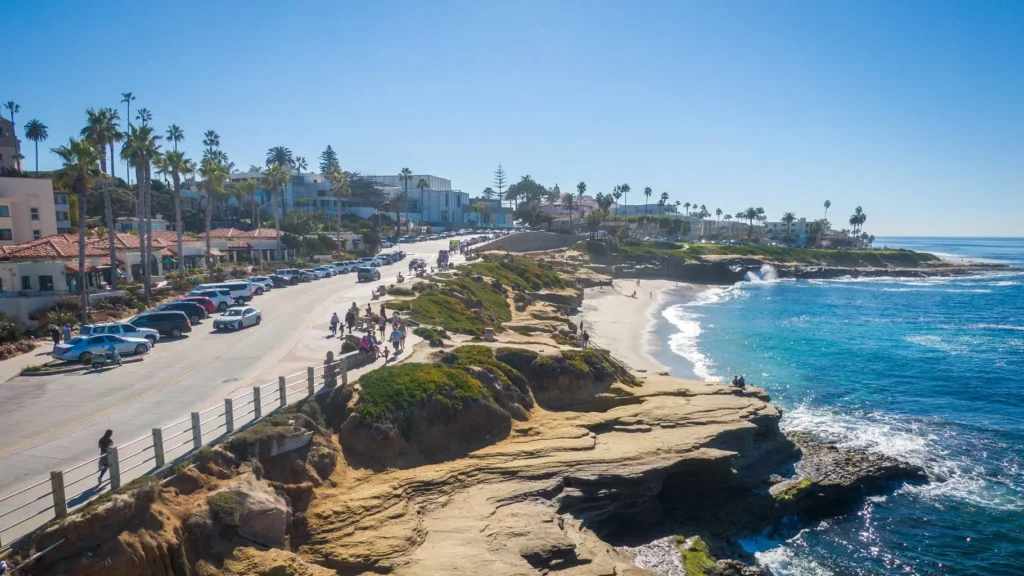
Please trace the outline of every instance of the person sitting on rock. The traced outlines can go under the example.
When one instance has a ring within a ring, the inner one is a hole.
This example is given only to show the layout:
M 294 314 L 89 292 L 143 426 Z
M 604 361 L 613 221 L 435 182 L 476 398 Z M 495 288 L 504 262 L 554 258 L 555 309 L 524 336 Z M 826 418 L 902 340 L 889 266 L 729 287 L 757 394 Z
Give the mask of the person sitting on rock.
M 739 388 L 745 388 L 746 384 L 745 379 L 743 375 L 741 375 L 738 380 L 737 385 Z

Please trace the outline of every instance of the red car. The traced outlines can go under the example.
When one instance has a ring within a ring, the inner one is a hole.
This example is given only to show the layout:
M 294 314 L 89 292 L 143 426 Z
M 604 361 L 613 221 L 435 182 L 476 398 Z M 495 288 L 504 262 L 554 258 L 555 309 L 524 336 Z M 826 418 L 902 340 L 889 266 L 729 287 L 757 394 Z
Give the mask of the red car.
M 208 313 L 214 313 L 217 308 L 213 301 L 210 298 L 202 296 L 194 296 L 190 297 L 184 297 L 179 299 L 179 301 L 196 303 L 203 307 Z

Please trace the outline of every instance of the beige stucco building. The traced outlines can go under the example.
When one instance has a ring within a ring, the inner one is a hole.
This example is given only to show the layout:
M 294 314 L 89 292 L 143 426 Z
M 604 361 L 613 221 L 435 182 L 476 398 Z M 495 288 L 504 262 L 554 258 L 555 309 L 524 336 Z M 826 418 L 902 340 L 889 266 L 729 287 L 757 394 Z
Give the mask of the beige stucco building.
M 51 179 L 0 177 L 0 246 L 11 246 L 53 235 L 58 233 L 56 218 L 55 198 Z
M 20 142 L 15 133 L 11 121 L 0 116 L 0 169 L 16 169 L 21 170 L 22 166 L 21 161 L 17 158 L 20 148 Z

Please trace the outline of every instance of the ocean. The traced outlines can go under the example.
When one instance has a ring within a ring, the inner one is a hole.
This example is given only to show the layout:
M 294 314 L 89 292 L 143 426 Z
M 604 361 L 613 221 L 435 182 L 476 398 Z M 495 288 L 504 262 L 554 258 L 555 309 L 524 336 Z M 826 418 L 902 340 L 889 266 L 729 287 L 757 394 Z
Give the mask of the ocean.
M 926 485 L 903 487 L 888 495 L 870 498 L 856 511 L 805 528 L 796 536 L 782 542 L 767 535 L 752 535 L 743 544 L 779 576 L 860 575 L 1024 575 L 1024 274 L 1021 270 L 964 278 L 900 279 L 776 280 L 767 268 L 746 282 L 666 301 L 654 337 L 667 344 L 654 356 L 676 375 L 724 381 L 742 373 L 748 383 L 765 388 L 784 411 L 782 429 L 808 431 L 843 444 L 887 454 L 925 467 L 932 481 Z M 891 238 L 877 238 L 876 245 L 928 251 L 952 260 L 1000 262 L 1024 269 L 1024 239 L 970 238 Z

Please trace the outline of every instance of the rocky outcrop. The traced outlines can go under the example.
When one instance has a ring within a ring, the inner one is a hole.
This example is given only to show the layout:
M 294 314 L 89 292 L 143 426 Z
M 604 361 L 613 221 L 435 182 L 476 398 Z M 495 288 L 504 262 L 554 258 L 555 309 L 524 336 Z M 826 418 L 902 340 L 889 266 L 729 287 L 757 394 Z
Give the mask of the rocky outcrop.
M 260 482 L 252 472 L 241 475 L 207 496 L 207 500 L 216 521 L 225 526 L 234 528 L 239 536 L 249 541 L 266 546 L 277 547 L 284 545 L 291 520 L 290 500 L 272 488 L 265 482 Z

